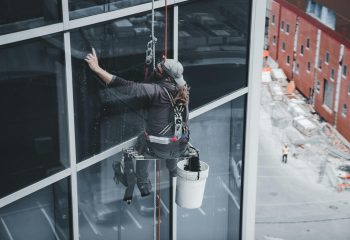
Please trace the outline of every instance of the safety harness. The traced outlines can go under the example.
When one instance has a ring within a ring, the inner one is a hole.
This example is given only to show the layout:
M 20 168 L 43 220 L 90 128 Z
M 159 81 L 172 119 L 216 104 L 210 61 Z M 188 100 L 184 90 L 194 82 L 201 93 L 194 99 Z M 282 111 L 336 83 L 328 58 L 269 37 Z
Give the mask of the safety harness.
M 149 135 L 146 132 L 146 137 L 149 142 L 161 144 L 169 144 L 174 143 L 181 140 L 182 141 L 188 141 L 189 139 L 189 132 L 188 127 L 186 121 L 182 118 L 186 118 L 183 116 L 188 114 L 186 113 L 188 112 L 184 112 L 184 110 L 188 111 L 186 106 L 182 104 L 177 103 L 173 97 L 168 91 L 165 87 L 162 87 L 165 92 L 167 95 L 171 103 L 172 110 L 174 114 L 173 121 L 169 115 L 169 124 L 164 127 L 158 134 L 162 136 L 157 136 Z M 172 137 L 161 137 L 170 131 L 169 130 L 173 128 L 175 132 L 174 133 Z

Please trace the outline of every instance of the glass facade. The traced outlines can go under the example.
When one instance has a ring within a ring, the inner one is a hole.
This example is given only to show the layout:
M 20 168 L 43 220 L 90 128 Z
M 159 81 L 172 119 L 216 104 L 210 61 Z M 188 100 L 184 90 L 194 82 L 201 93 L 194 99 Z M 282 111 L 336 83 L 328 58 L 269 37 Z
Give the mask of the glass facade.
M 100 66 L 112 74 L 137 83 L 145 83 L 145 55 L 148 43 L 151 39 L 152 15 L 151 0 L 123 0 L 101 1 L 72 0 L 38 1 L 29 4 L 24 1 L 2 3 L 0 22 L 0 73 L 0 106 L 3 112 L 0 122 L 1 159 L 3 164 L 0 170 L 0 239 L 36 239 L 40 240 L 61 239 L 103 240 L 128 239 L 242 239 L 243 177 L 248 89 L 248 72 L 251 11 L 251 1 L 203 0 L 171 2 L 165 11 L 165 2 L 157 1 L 154 17 L 154 32 L 157 39 L 155 57 L 158 63 L 165 54 L 169 58 L 178 58 L 184 67 L 184 77 L 190 87 L 190 116 L 191 144 L 200 150 L 200 159 L 210 166 L 202 207 L 191 210 L 179 207 L 175 202 L 176 179 L 168 169 L 174 161 L 151 161 L 147 169 L 153 190 L 149 196 L 143 197 L 136 186 L 131 204 L 123 202 L 125 187 L 122 183 L 115 184 L 113 164 L 122 158 L 123 149 L 135 146 L 134 138 L 144 131 L 145 121 L 148 117 L 144 102 L 139 101 L 113 87 L 108 87 L 88 66 L 85 57 L 95 49 Z M 21 31 L 43 27 L 40 33 L 34 31 L 22 36 Z M 13 40 L 5 38 L 7 33 L 14 33 Z M 75 20 L 84 17 L 84 22 Z
M 77 148 L 78 162 L 138 135 L 143 129 L 143 121 L 146 117 L 142 102 L 136 101 L 127 95 L 123 95 L 115 88 L 108 88 L 90 69 L 84 60 L 85 56 L 90 52 L 92 47 L 96 49 L 99 60 L 99 64 L 113 74 L 137 82 L 145 82 L 145 54 L 147 42 L 150 41 L 152 15 L 150 11 L 139 15 L 135 15 L 106 23 L 76 30 L 71 33 L 72 49 L 72 67 L 74 90 Z M 156 58 L 158 62 L 164 53 L 164 38 L 165 16 L 164 12 L 156 11 L 155 34 L 157 38 L 157 47 Z M 168 54 L 171 58 L 172 47 L 171 34 L 172 30 L 170 26 L 167 39 Z M 172 26 L 171 14 L 168 14 L 168 24 Z
M 245 97 L 240 97 L 200 116 L 191 120 L 192 138 L 192 144 L 201 150 L 200 155 L 202 160 L 209 164 L 210 168 L 210 175 L 207 182 L 203 203 L 200 209 L 190 210 L 182 208 L 178 208 L 178 239 L 229 239 L 236 240 L 240 239 L 240 223 L 242 174 L 244 141 L 245 109 Z M 211 226 L 202 228 L 195 232 L 192 223 L 196 223 L 197 226 Z
M 15 239 L 22 240 L 31 239 L 44 240 L 71 239 L 70 201 L 69 196 L 69 179 L 63 179 L 28 196 L 12 203 L 0 209 L 0 239 L 9 240 Z
M 0 84 L 0 106 L 2 110 L 2 116 L 0 120 L 1 132 L 0 136 L 1 148 L 1 159 L 0 178 L 2 183 L 7 182 L 0 189 L 0 198 L 29 185 L 69 166 L 66 98 L 65 81 L 65 66 L 62 35 L 58 34 L 2 46 L 0 48 L 1 59 L 0 64 L 1 79 Z
M 62 12 L 61 1 L 33 0 L 35 1 L 17 0 L 3 0 L 0 4 L 0 35 L 25 30 L 56 23 L 62 21 Z
M 199 107 L 209 102 L 219 98 L 233 91 L 241 88 L 247 86 L 247 65 L 249 22 L 249 1 L 232 2 L 224 0 L 218 1 L 194 1 L 188 4 L 179 5 L 179 56 L 186 70 L 184 76 L 192 89 L 190 105 L 191 109 Z
M 152 2 L 149 0 L 107 0 L 109 1 L 101 0 L 96 1 L 78 0 L 69 0 L 69 13 L 70 19 L 75 19 L 89 16 L 107 12 L 114 11 L 120 9 L 126 8 L 149 2 Z

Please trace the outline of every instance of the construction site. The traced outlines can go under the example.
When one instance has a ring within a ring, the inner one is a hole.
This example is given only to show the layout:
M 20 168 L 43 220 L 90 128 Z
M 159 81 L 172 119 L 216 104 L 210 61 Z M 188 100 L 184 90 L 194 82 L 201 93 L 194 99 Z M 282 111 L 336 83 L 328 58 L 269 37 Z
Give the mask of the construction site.
M 260 133 L 259 142 L 258 179 L 256 222 L 256 240 L 319 239 L 348 239 L 346 228 L 350 221 L 350 208 L 349 204 L 350 190 L 350 144 L 333 126 L 323 120 L 315 111 L 310 100 L 308 100 L 296 90 L 293 81 L 289 81 L 284 73 L 272 59 L 265 56 L 261 93 L 261 100 L 259 129 Z M 290 148 L 287 164 L 282 163 L 282 147 L 287 144 Z

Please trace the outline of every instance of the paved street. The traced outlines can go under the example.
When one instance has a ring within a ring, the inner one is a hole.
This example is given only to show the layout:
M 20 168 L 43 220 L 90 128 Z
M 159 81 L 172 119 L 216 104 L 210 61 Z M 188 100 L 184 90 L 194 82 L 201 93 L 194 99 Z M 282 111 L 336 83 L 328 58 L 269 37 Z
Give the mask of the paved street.
M 322 170 L 327 161 L 328 157 L 324 152 L 324 145 L 323 136 L 317 136 L 318 141 L 308 144 L 309 151 L 302 152 L 295 157 L 290 156 L 299 150 L 292 146 L 287 164 L 281 163 L 282 151 L 282 146 L 286 141 L 289 145 L 288 131 L 292 131 L 291 118 L 287 112 L 283 113 L 287 122 L 278 126 L 272 123 L 271 113 L 276 114 L 271 108 L 273 104 L 266 85 L 262 85 L 262 106 L 260 110 L 260 126 L 257 195 L 256 224 L 256 240 L 332 240 L 346 240 L 350 238 L 350 190 L 339 192 L 330 184 L 327 177 Z

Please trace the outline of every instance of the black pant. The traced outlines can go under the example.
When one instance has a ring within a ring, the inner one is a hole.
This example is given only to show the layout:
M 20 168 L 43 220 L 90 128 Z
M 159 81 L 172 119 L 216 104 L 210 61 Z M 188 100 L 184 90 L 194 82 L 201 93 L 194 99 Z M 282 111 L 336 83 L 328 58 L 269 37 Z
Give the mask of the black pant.
M 287 163 L 287 157 L 288 155 L 287 154 L 283 154 L 282 158 L 282 162 Z
M 141 154 L 145 156 L 145 158 L 152 159 L 152 158 L 159 159 L 165 159 L 166 161 L 166 167 L 168 168 L 170 176 L 175 177 L 176 175 L 177 160 L 176 158 L 185 154 L 185 150 L 178 151 L 175 153 L 166 151 L 162 152 L 156 149 L 152 149 L 148 146 L 147 141 L 145 138 L 145 134 L 143 133 L 138 136 L 136 147 L 136 150 Z M 137 182 L 140 183 L 146 183 L 150 180 L 148 180 L 149 174 L 148 172 L 149 160 L 138 160 L 140 161 L 136 161 L 136 172 Z

